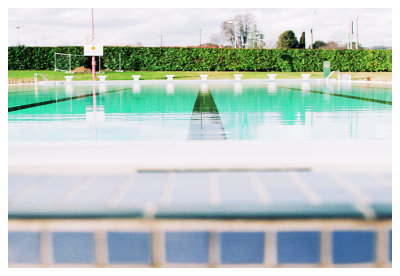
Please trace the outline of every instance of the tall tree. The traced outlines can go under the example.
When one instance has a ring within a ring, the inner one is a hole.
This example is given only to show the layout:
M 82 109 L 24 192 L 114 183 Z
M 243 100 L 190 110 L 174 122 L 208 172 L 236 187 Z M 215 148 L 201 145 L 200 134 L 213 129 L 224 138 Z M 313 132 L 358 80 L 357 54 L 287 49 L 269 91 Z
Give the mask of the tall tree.
M 302 32 L 302 34 L 300 38 L 298 47 L 301 49 L 304 49 L 305 47 L 305 32 Z
M 289 30 L 284 32 L 279 36 L 279 38 L 277 44 L 277 48 L 280 49 L 288 49 L 297 48 L 298 46 L 298 41 L 293 31 Z
M 240 48 L 243 48 L 247 46 L 250 35 L 253 31 L 256 25 L 254 16 L 249 13 L 244 15 L 236 15 L 233 19 L 227 20 L 223 22 L 221 27 L 222 33 L 225 38 L 232 46 L 236 46 Z
M 314 49 L 323 48 L 328 44 L 323 41 L 319 40 L 317 40 L 313 45 L 313 47 Z

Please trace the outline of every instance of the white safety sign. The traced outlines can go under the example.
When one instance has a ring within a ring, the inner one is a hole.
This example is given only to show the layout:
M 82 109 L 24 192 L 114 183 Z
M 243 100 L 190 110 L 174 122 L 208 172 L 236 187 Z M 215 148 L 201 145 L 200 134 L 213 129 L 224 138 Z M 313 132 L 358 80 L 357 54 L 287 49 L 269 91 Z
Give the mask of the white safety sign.
M 103 56 L 103 45 L 93 44 L 86 44 L 88 45 L 84 45 L 84 55 L 87 56 Z

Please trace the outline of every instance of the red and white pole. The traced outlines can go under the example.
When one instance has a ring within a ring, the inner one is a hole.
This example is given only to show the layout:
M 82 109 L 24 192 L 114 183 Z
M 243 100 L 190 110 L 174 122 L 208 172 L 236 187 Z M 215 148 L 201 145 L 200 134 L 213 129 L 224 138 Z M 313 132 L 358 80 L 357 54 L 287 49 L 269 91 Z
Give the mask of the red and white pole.
M 96 81 L 96 63 L 95 56 L 92 56 L 92 80 L 95 81 Z M 93 8 L 91 9 L 92 23 L 92 39 L 94 39 L 94 25 L 93 12 Z

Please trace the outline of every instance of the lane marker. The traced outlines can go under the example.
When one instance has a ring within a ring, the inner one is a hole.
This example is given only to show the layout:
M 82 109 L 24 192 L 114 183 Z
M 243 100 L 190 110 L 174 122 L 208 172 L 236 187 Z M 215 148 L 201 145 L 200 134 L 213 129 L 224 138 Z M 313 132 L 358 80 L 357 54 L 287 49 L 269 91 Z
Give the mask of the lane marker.
M 39 106 L 47 105 L 59 102 L 63 102 L 64 101 L 80 99 L 88 97 L 93 96 L 93 93 L 89 94 L 79 95 L 77 96 L 64 98 L 51 100 L 41 102 L 26 104 L 18 106 L 10 107 L 8 108 L 8 112 L 18 111 L 19 110 L 31 108 Z M 130 88 L 126 88 L 124 89 L 115 90 L 104 92 L 107 93 L 111 93 L 123 91 L 132 89 Z M 95 92 L 97 93 L 94 95 L 98 96 L 102 93 L 98 92 Z
M 312 90 L 307 90 L 307 92 L 315 93 L 319 94 L 336 96 L 341 97 L 359 100 L 367 101 L 384 104 L 391 105 L 392 105 L 392 102 L 390 101 L 381 100 L 355 96 L 342 94 L 333 93 L 329 93 L 320 91 Z M 303 91 L 302 89 L 298 88 L 278 86 L 278 88 L 290 89 L 291 90 Z

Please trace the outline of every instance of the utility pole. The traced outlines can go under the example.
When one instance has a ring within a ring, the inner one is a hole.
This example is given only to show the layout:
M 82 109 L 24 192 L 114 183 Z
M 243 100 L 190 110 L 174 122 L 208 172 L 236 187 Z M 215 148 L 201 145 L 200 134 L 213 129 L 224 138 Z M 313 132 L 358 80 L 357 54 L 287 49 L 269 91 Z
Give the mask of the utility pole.
M 356 44 L 355 46 L 357 50 L 359 49 L 358 34 L 358 15 L 357 13 L 356 22 Z
M 315 22 L 315 16 L 317 12 L 316 10 L 313 10 L 311 20 L 311 26 L 310 31 L 311 37 L 310 41 L 311 39 L 311 43 L 310 48 L 313 49 L 313 26 Z
M 163 47 L 163 35 L 161 35 L 161 47 Z
M 18 26 L 16 27 L 17 31 L 17 34 L 18 42 L 17 46 L 20 46 L 20 40 L 19 31 L 20 27 Z
M 96 63 L 95 56 L 92 56 L 92 80 L 95 81 L 96 81 Z M 94 39 L 94 21 L 93 12 L 93 8 L 91 9 L 92 23 L 92 42 Z
M 351 42 L 350 46 L 351 44 L 351 49 L 353 49 L 353 33 L 354 35 L 353 28 L 353 21 L 351 21 Z
M 202 42 L 201 39 L 201 34 L 202 30 L 200 28 L 200 42 L 199 46 L 201 47 Z

